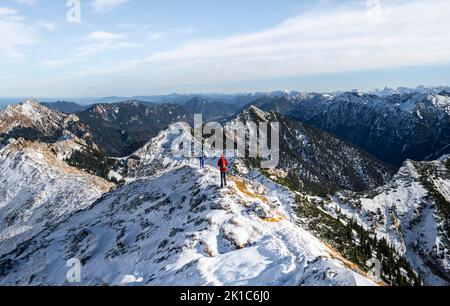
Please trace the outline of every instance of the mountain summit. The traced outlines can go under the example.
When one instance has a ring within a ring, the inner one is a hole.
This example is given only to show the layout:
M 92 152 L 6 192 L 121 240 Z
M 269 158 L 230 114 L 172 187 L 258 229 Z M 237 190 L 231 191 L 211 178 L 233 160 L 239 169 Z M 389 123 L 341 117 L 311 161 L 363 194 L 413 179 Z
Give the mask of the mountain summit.
M 56 142 L 68 133 L 81 138 L 89 141 L 91 136 L 89 130 L 85 124 L 81 123 L 79 117 L 73 114 L 64 114 L 50 109 L 33 100 L 26 100 L 28 101 L 15 105 L 10 105 L 0 113 L 0 139 L 17 138 L 22 137 L 29 140 L 37 140 L 45 142 Z

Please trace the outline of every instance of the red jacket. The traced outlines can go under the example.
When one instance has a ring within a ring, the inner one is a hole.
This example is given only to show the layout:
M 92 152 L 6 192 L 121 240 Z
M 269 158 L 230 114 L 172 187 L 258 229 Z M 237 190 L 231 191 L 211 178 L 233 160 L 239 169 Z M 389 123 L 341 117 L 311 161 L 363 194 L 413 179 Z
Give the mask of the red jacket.
M 217 164 L 220 169 L 220 170 L 222 173 L 226 173 L 228 169 L 228 164 L 229 164 L 227 160 L 223 157 L 219 159 L 218 164 Z

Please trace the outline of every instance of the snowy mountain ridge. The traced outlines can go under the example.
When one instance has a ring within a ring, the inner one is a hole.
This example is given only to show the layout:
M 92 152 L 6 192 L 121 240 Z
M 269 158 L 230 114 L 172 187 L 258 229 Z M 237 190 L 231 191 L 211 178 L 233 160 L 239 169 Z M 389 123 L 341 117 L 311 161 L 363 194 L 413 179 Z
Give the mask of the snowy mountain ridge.
M 0 205 L 0 285 L 65 285 L 67 259 L 76 258 L 83 264 L 82 285 L 115 285 L 133 283 L 150 285 L 381 285 L 365 273 L 367 269 L 347 259 L 306 226 L 305 215 L 300 216 L 299 209 L 309 209 L 314 200 L 326 202 L 324 206 L 314 206 L 322 215 L 317 215 L 319 228 L 329 227 L 320 220 L 328 217 L 339 228 L 348 223 L 337 216 L 336 211 L 349 216 L 393 245 L 414 265 L 426 284 L 443 284 L 448 270 L 448 225 L 441 216 L 441 202 L 449 200 L 447 160 L 428 163 L 408 163 L 391 181 L 371 194 L 342 192 L 340 199 L 334 195 L 329 198 L 314 196 L 287 186 L 284 171 L 279 168 L 267 173 L 248 165 L 247 160 L 230 158 L 229 188 L 223 189 L 218 187 L 220 181 L 215 158 L 216 152 L 207 150 L 207 167 L 199 170 L 197 158 L 177 158 L 172 155 L 172 145 L 175 137 L 170 126 L 134 153 L 117 161 L 123 163 L 126 179 L 123 184 L 115 185 L 68 165 L 67 158 L 86 145 L 75 136 L 47 143 L 11 138 L 0 150 L 0 191 L 5 200 Z M 286 120 L 285 126 L 293 135 L 284 134 L 289 140 L 287 147 L 297 141 L 306 145 L 319 139 L 319 143 L 330 143 L 317 136 L 318 131 L 303 127 L 302 133 Z M 275 115 L 253 107 L 242 113 L 241 117 L 257 116 L 261 121 L 272 121 Z M 190 128 L 181 131 L 189 140 L 193 141 Z M 435 231 L 428 231 L 427 222 L 435 222 Z M 350 231 L 351 243 L 358 244 L 358 238 Z M 344 159 L 340 149 L 337 156 L 340 163 Z M 320 157 L 321 163 L 331 159 Z
M 387 87 L 381 90 L 379 89 L 372 90 L 367 93 L 372 93 L 381 96 L 385 96 L 397 94 L 397 95 L 408 94 L 421 93 L 430 94 L 434 94 L 446 91 L 446 92 L 450 92 L 450 87 L 448 86 L 425 86 L 421 85 L 414 88 L 403 87 L 399 87 L 395 89 Z
M 145 285 L 360 285 L 377 285 L 365 273 L 341 257 L 327 245 L 296 225 L 291 217 L 291 207 L 295 194 L 237 163 L 236 168 L 240 173 L 230 177 L 230 188 L 222 190 L 218 188 L 219 173 L 211 164 L 202 170 L 197 168 L 195 161 L 191 160 L 188 164 L 172 164 L 166 171 L 148 176 L 138 177 L 99 198 L 96 202 L 76 213 L 68 213 L 66 220 L 44 229 L 36 236 L 19 244 L 17 248 L 0 256 L 0 284 L 65 284 L 65 268 L 67 259 L 74 257 L 79 258 L 83 264 L 83 284 L 98 285 L 106 284 L 117 285 L 126 283 L 131 279 Z M 148 148 L 163 148 L 171 134 L 165 130 Z M 154 152 L 149 152 L 153 156 L 162 156 Z
M 291 100 L 284 98 L 265 98 L 254 101 L 254 105 L 266 111 L 276 111 L 287 117 L 323 130 L 355 145 L 386 163 L 399 168 L 406 159 L 423 160 L 427 158 L 436 159 L 449 152 L 446 148 L 450 142 L 450 96 L 444 92 L 431 94 L 425 93 L 417 93 L 397 95 L 390 95 L 385 97 L 369 94 L 347 92 L 331 97 L 326 97 L 320 94 L 312 95 L 306 99 Z
M 60 126 L 63 121 L 63 118 L 55 112 L 48 110 L 35 101 L 29 100 L 21 104 L 8 106 L 7 108 L 0 113 L 0 133 L 7 133 L 18 126 L 23 126 L 33 128 L 47 132 Z

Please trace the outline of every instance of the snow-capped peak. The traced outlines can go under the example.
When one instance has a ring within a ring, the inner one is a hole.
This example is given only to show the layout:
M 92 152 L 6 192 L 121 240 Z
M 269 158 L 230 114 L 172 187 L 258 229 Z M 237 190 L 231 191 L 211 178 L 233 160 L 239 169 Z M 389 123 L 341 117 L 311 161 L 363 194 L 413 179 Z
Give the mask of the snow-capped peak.
M 386 87 L 382 90 L 376 89 L 368 92 L 382 97 L 393 95 L 419 94 L 436 94 L 445 91 L 449 91 L 450 87 L 446 86 L 427 86 L 421 85 L 414 88 L 402 87 L 398 87 L 395 89 L 388 87 Z
M 33 100 L 26 100 L 28 101 L 18 104 L 9 106 L 4 110 L 0 112 L 0 133 L 7 133 L 15 128 L 33 128 L 38 130 L 47 132 L 63 124 L 64 120 L 64 116 L 57 112 L 53 111 Z
M 0 112 L 0 138 L 7 137 L 19 138 L 23 137 L 30 140 L 39 140 L 48 139 L 50 143 L 56 141 L 62 138 L 75 138 L 75 134 L 79 137 L 85 139 L 90 138 L 89 128 L 84 124 L 80 122 L 80 118 L 74 114 L 69 115 L 52 110 L 34 100 L 28 100 L 22 103 L 8 106 L 7 108 Z
M 7 106 L 5 112 L 13 114 L 21 114 L 25 116 L 31 117 L 36 116 L 41 116 L 52 111 L 46 107 L 40 104 L 35 100 L 30 99 L 18 104 L 12 105 Z
M 270 116 L 269 113 L 268 113 L 253 105 L 250 106 L 250 107 L 237 116 L 235 120 L 243 120 L 244 122 L 250 120 L 255 119 L 266 122 L 269 121 Z M 252 117 L 256 117 L 257 118 L 252 118 Z

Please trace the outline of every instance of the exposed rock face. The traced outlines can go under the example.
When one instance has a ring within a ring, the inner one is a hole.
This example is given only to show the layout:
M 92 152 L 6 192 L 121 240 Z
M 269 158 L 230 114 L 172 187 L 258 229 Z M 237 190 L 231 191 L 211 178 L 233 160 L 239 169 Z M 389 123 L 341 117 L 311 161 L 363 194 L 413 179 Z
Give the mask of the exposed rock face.
M 437 159 L 442 155 L 450 152 L 450 98 L 448 92 L 434 93 L 428 93 L 416 92 L 383 96 L 351 92 L 333 95 L 314 94 L 295 96 L 262 98 L 252 103 L 265 110 L 275 110 L 287 116 L 318 128 L 322 129 L 363 149 L 386 163 L 400 167 L 406 159 L 420 160 L 427 159 Z

